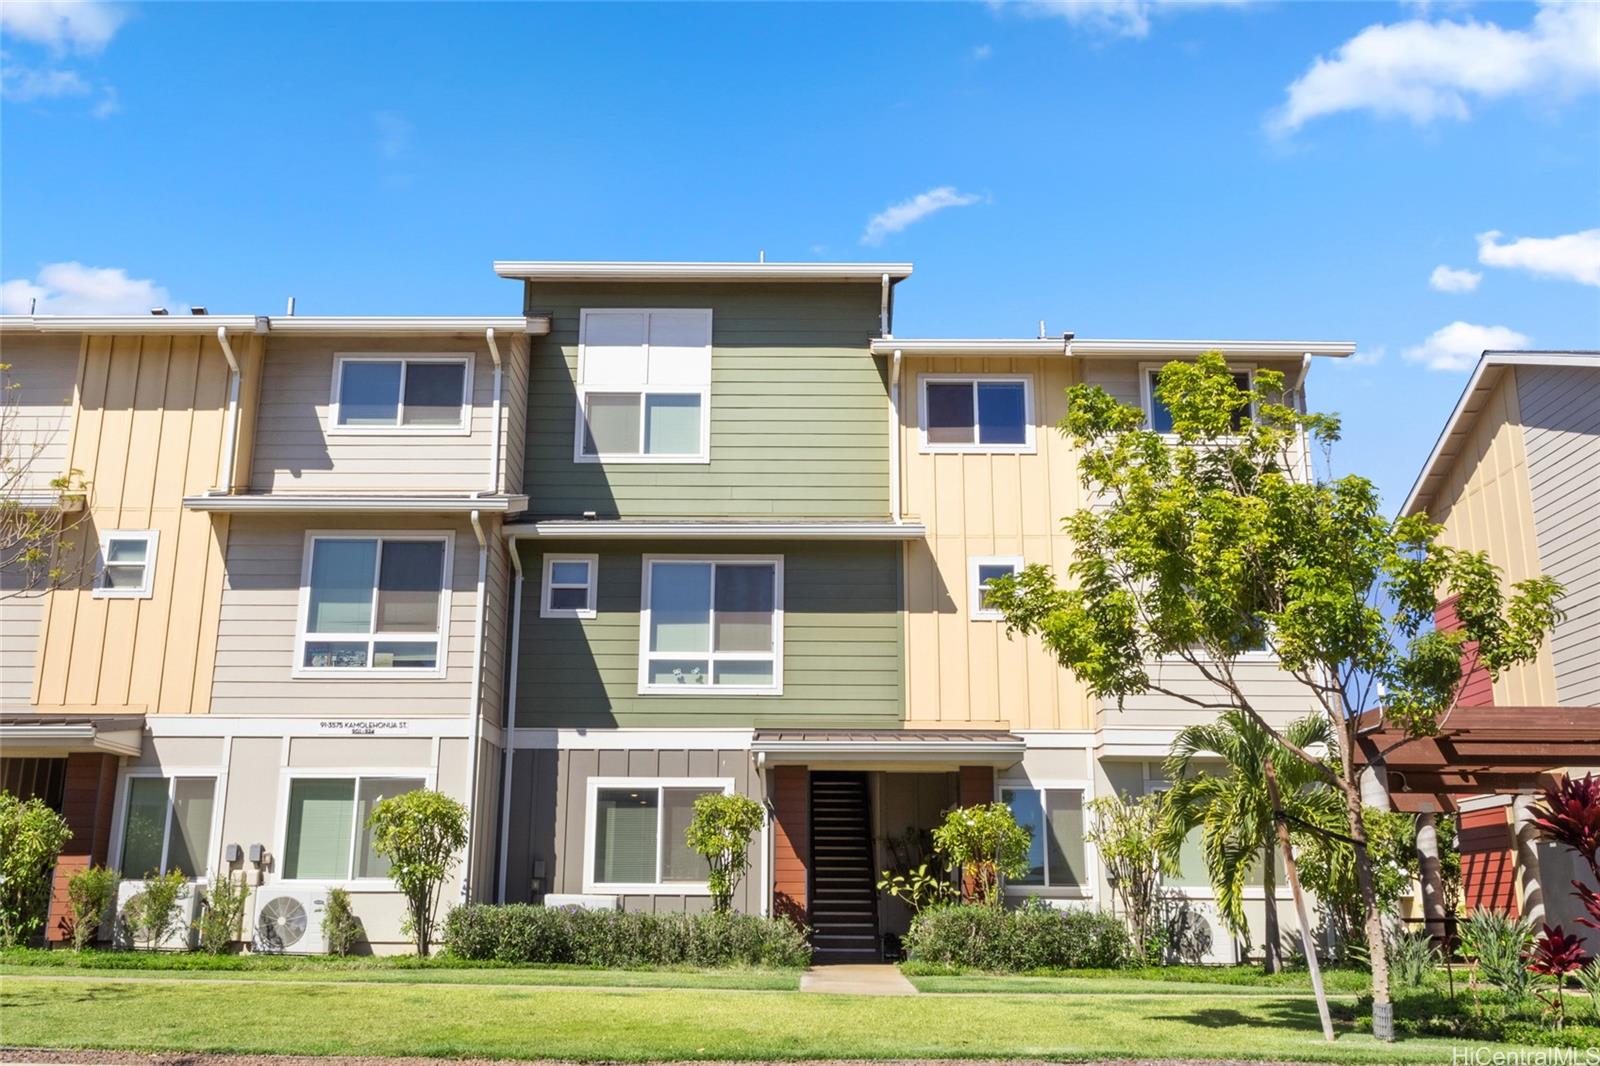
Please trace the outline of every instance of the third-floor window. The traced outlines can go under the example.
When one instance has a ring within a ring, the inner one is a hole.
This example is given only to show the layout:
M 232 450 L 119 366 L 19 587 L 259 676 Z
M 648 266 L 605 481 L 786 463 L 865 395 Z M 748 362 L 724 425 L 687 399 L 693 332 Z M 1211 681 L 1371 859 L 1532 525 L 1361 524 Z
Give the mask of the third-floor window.
M 390 432 L 421 433 L 465 433 L 470 431 L 469 405 L 470 357 L 442 355 L 407 356 L 351 354 L 336 357 L 331 424 L 334 433 Z
M 922 450 L 926 452 L 1030 452 L 1034 450 L 1031 377 L 1019 375 L 922 376 L 920 397 Z
M 682 463 L 708 461 L 711 357 L 711 311 L 703 309 L 587 309 L 581 312 L 575 461 L 584 462 Z

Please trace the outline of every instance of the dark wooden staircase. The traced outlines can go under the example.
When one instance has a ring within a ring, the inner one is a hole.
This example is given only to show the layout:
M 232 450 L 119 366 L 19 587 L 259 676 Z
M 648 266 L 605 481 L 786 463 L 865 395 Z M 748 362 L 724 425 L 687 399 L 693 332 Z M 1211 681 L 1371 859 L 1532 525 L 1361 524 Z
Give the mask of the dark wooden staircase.
M 876 880 L 873 862 L 868 786 L 865 773 L 819 772 L 810 774 L 811 816 L 811 874 L 810 913 L 815 961 L 822 963 L 877 962 L 883 960 L 878 931 Z

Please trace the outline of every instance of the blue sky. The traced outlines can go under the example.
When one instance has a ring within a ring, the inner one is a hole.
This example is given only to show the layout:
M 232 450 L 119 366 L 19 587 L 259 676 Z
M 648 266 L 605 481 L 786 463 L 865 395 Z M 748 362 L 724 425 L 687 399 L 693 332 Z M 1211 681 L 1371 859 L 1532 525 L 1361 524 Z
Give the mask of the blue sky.
M 1576 5 L 1126 4 L 419 5 L 7 3 L 0 11 L 5 86 L 0 141 L 0 268 L 6 310 L 124 310 L 203 303 L 214 312 L 279 313 L 292 294 L 301 313 L 516 313 L 519 290 L 490 271 L 493 258 L 727 259 L 912 259 L 918 273 L 898 291 L 899 335 L 1032 335 L 1039 322 L 1084 336 L 1352 339 L 1362 346 L 1359 362 L 1314 370 L 1313 403 L 1347 418 L 1338 466 L 1372 475 L 1397 506 L 1464 383 L 1470 355 L 1483 346 L 1600 347 L 1600 14 Z

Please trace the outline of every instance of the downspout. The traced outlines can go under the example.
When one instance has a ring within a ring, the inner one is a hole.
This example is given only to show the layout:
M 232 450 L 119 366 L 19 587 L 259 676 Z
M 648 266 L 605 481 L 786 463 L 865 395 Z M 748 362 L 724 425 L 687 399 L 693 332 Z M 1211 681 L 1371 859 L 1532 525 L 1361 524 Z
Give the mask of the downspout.
M 218 487 L 213 491 L 217 494 L 231 494 L 233 487 L 233 473 L 239 424 L 238 407 L 242 375 L 239 363 L 228 339 L 225 327 L 218 327 L 217 339 L 230 369 L 227 406 L 224 429 L 224 447 L 218 479 Z
M 482 718 L 481 693 L 483 654 L 487 613 L 486 594 L 488 554 L 488 542 L 482 527 L 480 510 L 470 511 L 470 521 L 479 545 L 477 579 L 477 592 L 469 725 L 469 763 L 465 853 L 466 857 L 461 888 L 462 902 L 469 902 L 474 869 L 474 835 L 478 794 L 479 754 Z
M 901 440 L 899 406 L 900 382 L 902 363 L 902 350 L 895 349 L 890 359 L 889 372 L 889 409 L 890 511 L 892 521 L 897 525 L 902 523 L 901 468 Z
M 1309 408 L 1304 391 L 1304 384 L 1308 376 L 1314 357 L 1308 352 L 1303 354 L 1300 370 L 1294 382 L 1292 400 L 1301 414 L 1305 414 Z M 1303 429 L 1298 433 L 1302 464 L 1302 475 L 1309 484 L 1313 474 L 1308 436 Z
M 888 274 L 884 273 L 881 278 L 880 327 L 880 337 L 887 338 L 892 337 L 890 318 L 890 308 L 891 280 Z
M 506 901 L 511 814 L 510 810 L 515 751 L 512 740 L 516 709 L 522 604 L 524 587 L 524 572 L 517 539 L 514 534 L 507 542 L 515 575 L 513 587 L 513 601 L 506 705 L 507 709 L 504 725 L 506 770 L 504 774 L 501 814 L 501 832 L 498 891 L 497 901 L 502 903 Z
M 503 370 L 501 355 L 496 341 L 495 330 L 491 327 L 486 329 L 486 342 L 494 365 L 492 395 L 493 426 L 489 486 L 489 494 L 499 493 L 501 481 L 500 465 L 501 461 L 503 426 L 502 394 Z

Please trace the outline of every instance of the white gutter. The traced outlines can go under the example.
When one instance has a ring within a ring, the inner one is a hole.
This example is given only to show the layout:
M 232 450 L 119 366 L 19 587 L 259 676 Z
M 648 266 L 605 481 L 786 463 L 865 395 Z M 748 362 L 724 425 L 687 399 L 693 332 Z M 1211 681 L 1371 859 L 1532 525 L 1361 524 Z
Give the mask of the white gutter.
M 234 489 L 234 465 L 239 427 L 238 406 L 242 375 L 240 366 L 227 337 L 226 326 L 217 328 L 216 335 L 230 370 L 227 406 L 224 429 L 224 446 L 216 489 L 212 490 L 219 494 L 230 494 Z
M 481 686 L 487 612 L 486 595 L 488 552 L 488 541 L 482 528 L 480 511 L 474 509 L 470 514 L 470 522 L 479 544 L 472 677 L 469 701 L 469 721 L 468 740 L 470 749 L 469 760 L 465 856 L 461 888 L 462 902 L 469 902 L 474 868 L 473 844 L 479 793 L 478 780 L 482 717 Z
M 507 673 L 505 772 L 504 776 L 501 815 L 501 836 L 497 902 L 505 902 L 507 886 L 511 816 L 512 776 L 514 768 L 514 746 L 512 739 L 515 720 L 519 666 L 519 656 L 524 578 L 523 565 L 517 543 L 517 538 L 514 533 L 507 541 L 515 576 L 513 587 L 513 603 L 510 642 L 510 662 Z
M 502 398 L 503 366 L 493 327 L 485 329 L 486 342 L 494 364 L 492 395 L 493 426 L 489 486 L 488 491 L 492 494 L 500 490 L 500 467 L 502 444 L 503 421 Z
M 520 316 L 272 316 L 269 320 L 271 332 L 316 335 L 363 334 L 367 335 L 450 334 L 475 334 L 492 328 L 502 334 L 544 335 L 551 329 L 549 316 L 524 317 Z
M 856 281 L 877 280 L 885 273 L 897 281 L 912 275 L 913 265 L 907 262 L 880 263 L 674 262 L 494 261 L 494 271 L 500 277 L 539 281 L 624 280 L 647 281 Z
M 883 522 L 648 522 L 562 519 L 506 526 L 505 533 L 508 537 L 607 539 L 764 539 L 777 538 L 803 540 L 910 540 L 923 538 L 927 530 L 923 524 Z
M 5 329 L 51 333 L 63 332 L 91 334 L 146 334 L 165 335 L 188 334 L 210 334 L 219 328 L 238 331 L 267 332 L 267 319 L 262 316 L 233 315 L 227 316 L 197 315 L 79 316 L 36 315 L 32 316 L 6 316 Z
M 899 409 L 900 379 L 902 363 L 902 352 L 897 348 L 890 357 L 889 374 L 889 412 L 890 508 L 891 520 L 897 525 L 902 524 L 901 469 L 901 450 L 902 444 Z
M 181 500 L 185 508 L 203 512 L 311 514 L 318 513 L 425 513 L 442 514 L 481 511 L 485 513 L 513 513 L 526 510 L 528 502 L 526 495 L 466 496 L 306 496 L 240 493 L 229 495 L 186 496 Z
M 1067 354 L 1066 343 L 1063 337 L 1041 339 L 1033 338 L 920 339 L 912 340 L 887 338 L 871 341 L 872 354 L 893 354 L 896 350 L 907 356 L 975 355 L 1014 356 L 1047 356 Z
M 890 338 L 873 340 L 870 345 L 874 354 L 887 354 L 898 348 L 907 356 L 978 355 L 1065 355 L 1081 357 L 1154 356 L 1197 355 L 1204 351 L 1219 350 L 1229 357 L 1271 357 L 1294 358 L 1309 354 L 1319 356 L 1341 357 L 1353 354 L 1357 346 L 1352 342 L 1322 341 L 1291 341 L 1116 339 L 1062 338 L 930 338 L 918 339 Z

